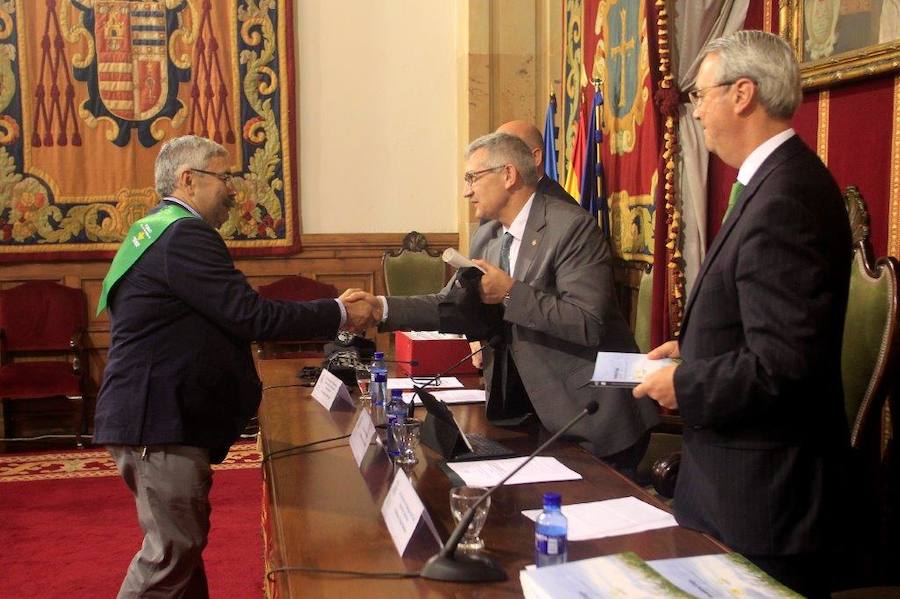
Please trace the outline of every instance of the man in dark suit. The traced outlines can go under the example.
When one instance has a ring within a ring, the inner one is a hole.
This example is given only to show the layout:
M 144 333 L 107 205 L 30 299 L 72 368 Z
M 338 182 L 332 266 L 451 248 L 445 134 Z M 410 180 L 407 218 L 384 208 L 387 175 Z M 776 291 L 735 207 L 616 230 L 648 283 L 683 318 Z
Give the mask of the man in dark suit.
M 532 154 L 537 172 L 538 180 L 535 190 L 547 197 L 571 202 L 577 204 L 573 197 L 556 181 L 545 174 L 544 151 L 544 142 L 542 134 L 535 125 L 523 120 L 513 120 L 499 126 L 496 131 L 516 136 L 524 142 Z
M 275 302 L 261 298 L 236 269 L 216 228 L 225 221 L 234 202 L 227 151 L 215 141 L 188 135 L 164 143 L 155 163 L 156 186 L 163 202 L 132 227 L 106 278 L 100 307 L 109 306 L 111 329 L 111 346 L 96 409 L 93 443 L 106 445 L 134 496 L 144 539 L 128 570 L 118 597 L 173 596 L 206 597 L 207 587 L 201 554 L 209 531 L 211 463 L 220 463 L 257 409 L 262 391 L 250 352 L 251 340 L 334 336 L 341 326 L 360 331 L 371 323 L 371 308 L 363 303 L 345 304 L 344 298 L 301 302 Z
M 505 133 L 494 133 L 475 140 L 468 149 L 465 196 L 473 203 L 477 217 L 488 220 L 473 235 L 469 253 L 485 272 L 480 281 L 479 294 L 485 305 L 503 305 L 504 342 L 502 347 L 484 349 L 488 418 L 507 424 L 523 423 L 532 412 L 549 431 L 557 431 L 593 398 L 599 399 L 600 411 L 582 420 L 571 432 L 591 451 L 631 476 L 646 448 L 650 428 L 658 422 L 656 407 L 647 399 L 635 404 L 629 394 L 619 389 L 598 389 L 589 383 L 597 350 L 636 351 L 635 343 L 614 297 L 609 248 L 593 218 L 576 204 L 551 200 L 534 190 L 537 178 L 531 153 L 521 140 Z M 385 330 L 431 330 L 440 328 L 439 303 L 455 288 L 456 276 L 436 295 L 382 298 Z
M 841 385 L 841 344 L 849 281 L 850 239 L 848 221 L 839 189 L 820 159 L 796 136 L 789 123 L 801 99 L 798 63 L 788 45 L 778 36 L 757 31 L 741 31 L 708 44 L 691 96 L 695 117 L 702 122 L 707 148 L 740 172 L 730 208 L 702 266 L 687 303 L 679 342 L 669 342 L 650 353 L 652 357 L 682 357 L 682 364 L 657 371 L 633 391 L 636 397 L 650 396 L 667 408 L 679 408 L 685 424 L 683 453 L 675 494 L 675 515 L 680 524 L 712 534 L 795 590 L 811 596 L 827 596 L 825 558 L 835 540 L 844 462 L 848 440 Z

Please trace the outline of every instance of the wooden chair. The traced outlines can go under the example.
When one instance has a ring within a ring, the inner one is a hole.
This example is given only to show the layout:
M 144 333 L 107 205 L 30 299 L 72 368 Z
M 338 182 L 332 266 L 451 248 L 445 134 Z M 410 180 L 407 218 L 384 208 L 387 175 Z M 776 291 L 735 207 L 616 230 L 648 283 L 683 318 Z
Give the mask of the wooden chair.
M 75 406 L 74 426 L 77 446 L 82 447 L 81 436 L 85 428 L 83 377 L 81 366 L 84 359 L 81 341 L 86 327 L 86 302 L 82 291 L 49 281 L 31 281 L 0 292 L 0 408 L 5 412 L 7 402 L 58 397 L 67 397 Z M 0 437 L 5 436 L 5 426 L 0 425 Z M 5 423 L 7 419 L 3 414 L 0 423 Z
M 293 275 L 284 277 L 272 283 L 260 286 L 257 291 L 264 298 L 274 300 L 303 301 L 338 297 L 338 292 L 335 286 L 299 275 Z M 262 359 L 308 357 L 319 357 L 324 355 L 324 346 L 334 339 L 314 339 L 267 341 L 257 343 L 257 354 Z
M 442 289 L 446 281 L 446 269 L 440 253 L 429 248 L 425 236 L 413 230 L 405 236 L 400 250 L 388 250 L 383 254 L 382 263 L 387 295 L 406 296 L 436 293 Z

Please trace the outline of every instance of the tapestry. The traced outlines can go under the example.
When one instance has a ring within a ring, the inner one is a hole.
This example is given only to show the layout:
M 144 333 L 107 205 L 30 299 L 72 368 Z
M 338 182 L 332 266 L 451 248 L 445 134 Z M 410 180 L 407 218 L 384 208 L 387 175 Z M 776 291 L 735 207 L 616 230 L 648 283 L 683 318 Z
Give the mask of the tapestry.
M 154 188 L 153 162 L 164 140 L 191 133 L 215 140 L 229 151 L 237 202 L 220 231 L 234 255 L 280 255 L 299 251 L 299 227 L 293 107 L 294 77 L 292 0 L 0 0 L 0 262 L 111 258 L 131 224 L 159 201 Z
M 601 156 L 610 211 L 611 241 L 614 253 L 624 259 L 653 263 L 657 187 L 660 147 L 659 118 L 653 104 L 651 89 L 650 48 L 648 37 L 648 15 L 652 15 L 649 0 L 565 0 L 565 31 L 563 105 L 563 122 L 567 170 L 571 161 L 577 130 L 580 102 L 589 101 L 594 92 L 593 80 L 597 80 L 605 100 L 601 112 L 602 145 Z

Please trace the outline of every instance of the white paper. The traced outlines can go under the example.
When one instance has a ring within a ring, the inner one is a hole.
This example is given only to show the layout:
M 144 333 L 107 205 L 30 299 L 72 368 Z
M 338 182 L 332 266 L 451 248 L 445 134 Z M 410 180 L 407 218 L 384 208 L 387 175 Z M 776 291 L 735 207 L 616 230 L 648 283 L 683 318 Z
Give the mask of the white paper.
M 498 483 L 507 475 L 528 458 L 518 457 L 504 459 L 449 463 L 447 464 L 468 486 L 489 487 Z M 505 483 L 508 485 L 555 481 L 578 480 L 582 479 L 581 475 L 565 466 L 554 457 L 537 457 Z
M 312 392 L 312 397 L 319 403 L 329 410 L 333 408 L 337 399 L 342 399 L 350 406 L 352 406 L 352 400 L 346 387 L 342 381 L 335 375 L 323 368 Z
M 384 500 L 381 511 L 398 554 L 402 557 L 405 550 L 425 509 L 424 505 L 402 469 L 397 469 L 397 473 Z
M 433 377 L 416 377 L 416 383 L 411 378 L 388 378 L 388 387 L 391 389 L 413 389 L 416 384 L 421 384 L 428 381 Z M 463 388 L 464 386 L 456 377 L 448 376 L 440 377 L 439 381 L 429 383 L 425 388 Z
M 455 390 L 436 391 L 432 393 L 436 399 L 440 400 L 447 404 L 486 403 L 486 395 L 484 390 L 474 389 L 453 389 Z M 404 402 L 408 404 L 415 396 L 415 406 L 422 406 L 422 400 L 413 392 L 404 392 L 403 397 Z
M 653 360 L 648 359 L 646 354 L 610 352 L 598 352 L 591 381 L 603 385 L 635 386 L 643 381 L 646 376 L 664 367 L 674 365 L 676 362 L 668 358 Z
M 365 409 L 359 411 L 359 415 L 355 423 L 349 440 L 349 444 L 358 468 L 361 465 L 362 461 L 376 431 L 370 416 Z
M 418 341 L 453 340 L 465 339 L 464 335 L 449 333 L 443 333 L 436 331 L 407 331 L 403 333 L 410 339 Z
M 456 268 L 463 268 L 472 267 L 484 271 L 468 258 L 459 253 L 458 251 L 452 248 L 446 248 L 442 255 L 442 258 L 444 262 Z
M 671 514 L 634 497 L 625 497 L 610 500 L 562 505 L 562 513 L 568 518 L 568 540 L 578 541 L 630 534 L 655 529 L 677 526 L 675 519 Z M 521 512 L 530 519 L 535 520 L 542 510 L 536 509 Z

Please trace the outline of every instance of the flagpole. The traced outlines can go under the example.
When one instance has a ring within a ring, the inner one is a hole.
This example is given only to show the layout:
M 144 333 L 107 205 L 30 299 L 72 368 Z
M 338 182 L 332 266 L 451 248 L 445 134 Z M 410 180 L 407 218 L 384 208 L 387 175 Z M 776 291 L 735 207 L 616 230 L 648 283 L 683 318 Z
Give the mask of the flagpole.
M 594 120 L 597 132 L 602 130 L 600 104 L 594 105 Z M 591 134 L 595 142 L 596 160 L 599 164 L 601 160 L 601 143 L 599 137 L 592 130 Z M 600 176 L 600 170 L 595 168 L 596 193 L 598 200 L 602 197 L 602 180 Z M 596 98 L 602 84 L 602 79 L 595 77 L 593 83 L 595 93 L 594 97 Z M 602 231 L 607 236 L 611 233 L 608 231 Z M 601 214 L 601 225 L 603 220 Z

